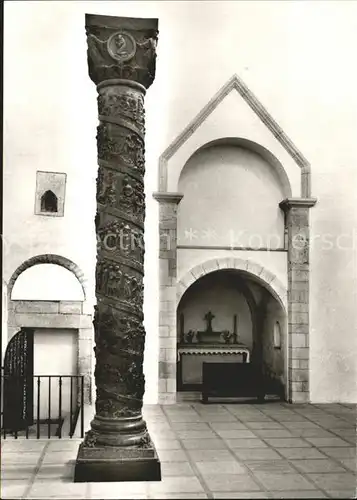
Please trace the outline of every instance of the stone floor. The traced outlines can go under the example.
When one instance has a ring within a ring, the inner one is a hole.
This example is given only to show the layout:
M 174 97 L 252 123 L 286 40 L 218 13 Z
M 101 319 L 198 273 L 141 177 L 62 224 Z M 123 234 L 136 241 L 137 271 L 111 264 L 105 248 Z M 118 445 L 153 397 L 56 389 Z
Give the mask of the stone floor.
M 91 499 L 232 498 L 356 498 L 356 405 L 289 405 L 284 403 L 246 404 L 218 404 L 182 403 L 171 406 L 146 406 L 144 413 L 161 460 L 163 477 L 161 482 L 73 483 L 74 462 L 79 441 L 54 439 L 48 440 L 2 440 L 1 453 L 1 498 L 87 498 Z

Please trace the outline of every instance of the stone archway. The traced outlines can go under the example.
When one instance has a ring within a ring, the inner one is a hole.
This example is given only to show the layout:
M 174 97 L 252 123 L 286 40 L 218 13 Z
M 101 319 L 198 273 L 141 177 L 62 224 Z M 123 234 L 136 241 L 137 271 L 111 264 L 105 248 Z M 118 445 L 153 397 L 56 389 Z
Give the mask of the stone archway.
M 177 305 L 185 292 L 196 280 L 205 275 L 212 272 L 224 269 L 233 269 L 243 271 L 255 276 L 262 282 L 286 310 L 287 303 L 287 290 L 277 277 L 272 273 L 259 264 L 251 260 L 238 258 L 230 258 L 221 258 L 211 259 L 201 264 L 194 267 L 180 279 L 177 281 Z
M 160 294 L 159 346 L 159 402 L 164 403 L 172 403 L 176 401 L 176 374 L 177 352 L 177 319 L 176 315 L 177 307 L 183 295 L 190 286 L 200 278 L 210 273 L 221 270 L 228 269 L 237 270 L 255 277 L 271 294 L 279 303 L 287 315 L 288 305 L 288 298 L 287 287 L 271 272 L 252 260 L 237 258 L 224 257 L 220 258 L 210 259 L 194 267 L 177 280 L 176 284 L 172 283 L 166 285 L 164 294 Z M 167 269 L 161 269 L 161 283 L 163 273 Z M 164 300 L 160 299 L 164 296 Z M 288 353 L 286 353 L 288 359 Z
M 287 322 L 286 289 L 276 276 L 257 263 L 246 259 L 224 257 L 217 259 L 211 259 L 191 269 L 177 284 L 177 314 L 178 328 L 177 334 L 178 352 L 177 387 L 178 391 L 200 391 L 199 370 L 203 358 L 181 357 L 180 352 L 188 346 L 182 345 L 182 338 L 189 330 L 198 332 L 200 336 L 205 335 L 205 311 L 212 311 L 215 322 L 214 330 L 216 336 L 223 330 L 234 331 L 239 336 L 239 345 L 248 348 L 250 353 L 250 361 L 264 377 L 269 396 L 288 398 L 288 375 Z M 282 325 L 281 343 L 277 346 L 274 340 L 274 327 L 277 321 Z M 265 277 L 269 282 L 268 284 L 261 276 Z
M 3 348 L 3 354 L 7 343 L 19 331 L 21 327 L 39 329 L 77 330 L 78 334 L 77 365 L 78 375 L 84 375 L 84 403 L 90 403 L 92 399 L 92 368 L 93 334 L 92 315 L 86 313 L 87 285 L 87 281 L 83 272 L 79 266 L 68 258 L 54 254 L 43 254 L 32 257 L 21 264 L 13 273 L 7 285 L 7 332 L 4 336 L 5 340 Z M 12 292 L 15 284 L 20 275 L 31 267 L 43 264 L 51 264 L 59 266 L 73 273 L 81 286 L 84 300 L 69 301 L 63 300 L 12 300 Z

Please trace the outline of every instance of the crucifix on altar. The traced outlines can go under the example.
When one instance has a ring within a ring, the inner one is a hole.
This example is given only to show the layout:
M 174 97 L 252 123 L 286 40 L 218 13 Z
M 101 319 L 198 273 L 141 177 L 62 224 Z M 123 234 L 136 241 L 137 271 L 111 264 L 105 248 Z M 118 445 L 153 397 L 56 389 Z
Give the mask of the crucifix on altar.
M 215 314 L 214 316 L 210 310 L 204 317 L 207 323 L 207 327 L 206 331 L 209 333 L 211 333 L 213 332 L 212 327 L 212 321 L 215 317 Z

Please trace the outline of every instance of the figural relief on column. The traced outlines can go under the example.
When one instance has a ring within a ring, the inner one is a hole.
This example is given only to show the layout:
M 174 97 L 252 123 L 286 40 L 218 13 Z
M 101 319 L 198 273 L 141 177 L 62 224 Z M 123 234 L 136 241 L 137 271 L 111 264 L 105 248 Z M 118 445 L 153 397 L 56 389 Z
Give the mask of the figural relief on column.
M 120 162 L 125 166 L 132 168 L 134 172 L 142 175 L 145 173 L 144 144 L 144 140 L 134 132 L 124 130 L 124 128 L 117 126 L 111 123 L 101 123 L 97 129 L 97 137 L 98 159 L 108 161 Z
M 123 212 L 131 217 L 135 217 L 141 225 L 144 223 L 145 211 L 145 198 L 143 181 L 108 168 L 99 165 L 97 181 L 97 202 L 102 205 L 106 205 L 111 208 L 114 208 Z

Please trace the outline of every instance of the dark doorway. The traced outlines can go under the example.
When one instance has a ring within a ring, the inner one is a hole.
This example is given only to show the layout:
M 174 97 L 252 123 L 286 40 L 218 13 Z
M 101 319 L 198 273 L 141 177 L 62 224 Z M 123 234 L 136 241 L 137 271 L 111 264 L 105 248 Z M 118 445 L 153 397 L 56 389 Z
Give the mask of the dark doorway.
M 22 430 L 33 424 L 33 402 L 34 398 L 33 375 L 34 343 L 34 330 L 23 327 L 10 341 L 7 347 L 4 360 L 3 375 L 3 428 L 8 431 L 12 432 Z

